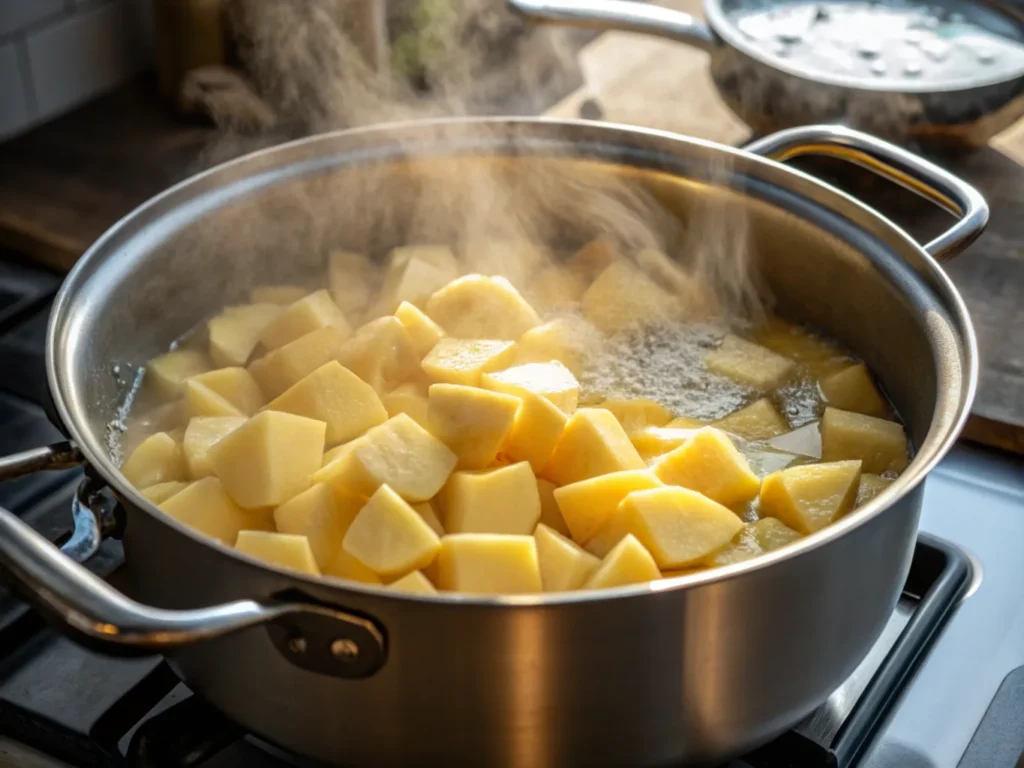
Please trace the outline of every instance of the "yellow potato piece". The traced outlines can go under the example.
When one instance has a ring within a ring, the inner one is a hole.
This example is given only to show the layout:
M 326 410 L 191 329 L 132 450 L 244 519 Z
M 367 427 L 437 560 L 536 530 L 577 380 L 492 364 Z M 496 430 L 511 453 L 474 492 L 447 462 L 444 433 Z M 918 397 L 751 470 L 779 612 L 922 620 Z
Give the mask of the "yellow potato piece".
M 438 536 L 444 536 L 446 532 L 433 506 L 430 502 L 415 503 L 411 505 L 416 512 Z
M 197 481 L 167 499 L 159 505 L 161 510 L 178 521 L 229 546 L 234 546 L 239 532 L 243 530 L 264 529 L 263 516 L 258 512 L 248 512 L 236 504 L 226 492 L 220 480 L 215 477 L 208 477 Z
M 439 326 L 417 307 L 407 301 L 402 301 L 394 312 L 395 316 L 406 330 L 419 358 L 424 358 L 445 334 Z
M 662 252 L 655 249 L 642 249 L 637 253 L 635 258 L 638 265 L 654 282 L 676 296 L 679 300 L 678 306 L 681 314 L 689 318 L 706 318 L 722 313 L 715 295 L 699 277 L 689 273 L 677 263 Z
M 730 510 L 695 491 L 679 487 L 666 487 L 632 492 L 622 502 L 617 514 L 625 519 L 625 526 L 644 546 L 661 569 L 676 569 L 691 566 L 727 546 L 743 527 L 743 522 Z
M 903 427 L 897 423 L 861 414 L 853 413 L 829 407 L 825 411 L 820 426 L 822 445 L 821 459 L 826 462 L 845 460 L 859 460 L 863 462 L 863 471 L 875 474 L 887 472 L 901 472 L 908 465 L 908 446 Z
M 767 398 L 762 398 L 749 405 L 736 411 L 713 423 L 719 429 L 749 440 L 766 440 L 783 434 L 788 431 L 789 426 L 787 422 Z
M 440 383 L 430 386 L 428 405 L 428 430 L 452 450 L 458 458 L 457 469 L 483 469 L 493 462 L 510 434 L 521 399 L 512 396 L 465 386 Z
M 315 560 L 321 569 L 329 568 L 342 544 L 343 539 L 350 525 L 365 504 L 365 499 L 343 492 L 339 492 L 325 483 L 317 483 L 275 509 L 273 515 L 276 528 L 281 533 L 300 535 L 307 539 Z
M 694 490 L 725 506 L 731 506 L 744 503 L 757 496 L 761 481 L 752 471 L 746 459 L 725 433 L 713 427 L 704 427 L 699 430 L 687 441 L 661 458 L 653 467 L 654 472 L 661 481 L 668 485 L 676 485 Z
M 309 291 L 302 287 L 290 285 L 269 285 L 253 287 L 250 291 L 249 297 L 252 304 L 272 304 L 281 307 L 290 305 L 304 297 Z
M 875 474 L 866 473 L 861 475 L 859 482 L 855 506 L 860 506 L 871 500 L 892 483 L 892 479 L 880 476 Z
M 341 458 L 356 446 L 358 440 L 354 440 L 335 446 L 329 450 L 325 451 L 321 466 L 324 467 L 333 462 Z
M 672 413 L 657 403 L 648 399 L 618 400 L 605 400 L 598 407 L 612 412 L 628 434 L 647 427 L 663 427 L 673 419 Z
M 514 420 L 511 432 L 502 450 L 506 456 L 514 461 L 528 461 L 535 473 L 540 473 L 548 462 L 568 420 L 566 414 L 552 402 L 546 398 L 526 391 L 519 398 L 520 404 Z
M 695 429 L 706 426 L 707 422 L 685 416 L 681 416 L 673 419 L 665 426 L 669 428 L 690 429 Z
M 281 313 L 281 308 L 275 303 L 255 303 L 247 306 L 228 307 L 219 315 L 208 321 L 209 354 L 214 364 L 220 367 L 244 366 L 259 342 L 259 338 L 264 330 Z
M 531 534 L 536 526 L 541 514 L 540 498 L 535 476 L 526 461 L 509 466 L 479 471 L 454 472 L 442 492 L 441 502 L 444 512 L 444 529 L 451 533 Z
M 478 339 L 466 339 L 442 338 L 422 361 L 423 372 L 439 382 L 472 386 L 479 386 L 483 372 L 505 368 L 514 358 L 514 347 L 513 342 Z
M 517 342 L 515 348 L 515 363 L 544 362 L 555 360 L 561 363 L 577 377 L 582 374 L 587 358 L 598 348 L 601 342 L 600 333 L 588 323 L 580 318 L 560 317 L 528 330 Z
M 226 435 L 245 424 L 247 419 L 241 415 L 236 417 L 195 417 L 190 420 L 185 432 L 182 446 L 190 477 L 195 480 L 214 474 L 212 463 L 209 458 L 209 449 Z
M 150 360 L 145 367 L 145 385 L 163 398 L 170 399 L 180 396 L 183 392 L 185 380 L 209 370 L 211 366 L 207 356 L 195 350 L 181 349 L 166 353 Z
M 160 431 L 150 436 L 137 446 L 121 467 L 121 472 L 130 483 L 139 489 L 166 482 L 187 480 L 188 476 L 187 468 L 181 446 L 166 433 Z
M 351 523 L 343 539 L 342 549 L 382 577 L 397 577 L 429 565 L 440 549 L 440 539 L 415 510 L 387 485 L 381 485 Z
M 335 303 L 327 290 L 320 290 L 303 297 L 280 312 L 276 318 L 266 326 L 260 336 L 260 342 L 269 350 L 277 349 L 314 331 L 327 327 L 334 327 L 345 337 L 349 336 L 352 330 L 343 312 Z
M 253 376 L 244 368 L 235 366 L 211 371 L 196 376 L 190 379 L 188 383 L 196 383 L 202 385 L 223 398 L 244 415 L 248 416 L 253 414 L 263 405 L 265 401 L 262 391 Z
M 392 314 L 404 301 L 422 307 L 433 293 L 458 277 L 459 271 L 458 265 L 450 249 L 444 246 L 405 246 L 393 249 L 389 258 L 389 263 L 379 297 L 372 313 L 379 315 Z
M 537 484 L 541 507 L 541 512 L 539 523 L 545 525 L 555 531 L 567 537 L 571 535 L 554 496 L 556 486 L 549 481 L 542 478 L 537 478 Z
M 380 270 L 377 264 L 363 254 L 342 250 L 331 251 L 328 258 L 328 283 L 332 298 L 347 317 L 353 319 L 362 315 L 376 292 L 380 279 Z
M 383 583 L 380 577 L 372 570 L 350 555 L 342 547 L 332 562 L 324 571 L 324 575 L 345 579 L 367 584 L 379 585 Z
M 708 565 L 713 566 L 727 565 L 748 560 L 765 553 L 772 551 L 802 538 L 800 533 L 793 530 L 774 517 L 766 517 L 744 527 L 728 546 L 708 558 Z
M 531 304 L 544 313 L 553 313 L 576 308 L 588 285 L 576 275 L 558 266 L 551 266 L 544 269 L 529 282 L 526 292 Z
M 580 544 L 586 544 L 617 512 L 620 503 L 631 492 L 662 487 L 663 483 L 649 470 L 630 470 L 610 473 L 583 480 L 557 488 L 554 492 L 555 499 L 573 539 Z
M 607 267 L 591 285 L 581 300 L 581 308 L 584 315 L 592 324 L 605 333 L 612 334 L 632 327 L 661 324 L 679 314 L 679 302 L 642 272 L 624 261 L 618 261 Z
M 863 363 L 858 363 L 820 380 L 821 390 L 829 406 L 843 410 L 881 418 L 889 415 L 889 406 L 876 387 L 869 371 Z
M 446 535 L 441 541 L 441 548 L 438 558 L 438 587 L 443 590 L 474 594 L 517 594 L 542 592 L 542 581 L 534 536 L 528 535 L 475 534 Z
M 815 378 L 824 377 L 843 369 L 852 364 L 853 360 L 837 347 L 809 330 L 787 322 L 776 317 L 772 317 L 754 332 L 756 343 L 794 361 L 804 368 Z
M 222 481 L 226 490 L 239 505 L 246 508 L 268 507 L 281 504 L 309 487 L 310 476 L 321 467 L 326 427 L 324 422 L 296 415 L 274 411 L 265 411 L 253 417 L 245 424 L 224 437 L 209 449 L 208 455 L 216 474 Z
M 853 460 L 792 467 L 772 474 L 765 478 L 760 493 L 760 511 L 763 516 L 775 517 L 796 531 L 806 534 L 813 533 L 836 521 L 852 509 L 856 499 L 861 469 L 861 461 Z
M 346 338 L 341 332 L 332 326 L 319 329 L 277 349 L 251 363 L 248 369 L 268 398 L 275 398 L 306 376 L 341 353 Z
M 405 413 L 421 426 L 426 428 L 428 423 L 428 399 L 427 390 L 416 382 L 406 382 L 382 397 L 381 401 L 386 410 L 389 418 Z
M 170 481 L 168 482 L 158 483 L 141 490 L 142 495 L 154 504 L 159 505 L 188 486 L 188 483 L 183 481 Z
M 225 398 L 200 382 L 190 379 L 184 383 L 185 406 L 190 419 L 200 417 L 245 417 L 244 412 Z
M 558 361 L 551 361 L 544 363 L 527 363 L 491 373 L 483 373 L 480 382 L 482 387 L 491 390 L 521 397 L 529 393 L 540 395 L 549 400 L 566 413 L 571 413 L 576 409 L 579 391 L 579 383 L 570 371 Z
M 539 316 L 507 279 L 500 277 L 487 277 L 476 274 L 460 277 L 434 293 L 426 303 L 426 313 L 453 338 L 514 340 L 530 329 L 540 324 Z
M 571 540 L 545 525 L 539 524 L 534 532 L 538 559 L 544 591 L 549 592 L 569 591 L 579 589 L 600 565 L 600 560 L 582 549 Z
M 653 557 L 633 535 L 626 535 L 605 557 L 598 568 L 583 586 L 587 589 L 604 589 L 652 581 L 661 578 L 661 573 Z
M 417 570 L 409 573 L 387 586 L 391 589 L 412 594 L 420 594 L 433 595 L 437 594 L 437 590 L 430 581 L 422 572 Z
M 588 243 L 566 260 L 565 268 L 583 282 L 589 284 L 614 263 L 621 258 L 616 247 L 608 240 L 602 237 L 598 237 Z
M 235 546 L 236 550 L 270 564 L 312 575 L 320 575 L 320 570 L 313 556 L 308 540 L 304 536 L 272 532 L 244 530 L 239 532 Z
M 388 392 L 403 383 L 420 370 L 420 358 L 407 331 L 400 321 L 394 316 L 386 316 L 370 322 L 363 326 L 343 344 L 336 357 L 341 364 L 369 384 L 380 394 Z
M 570 417 L 542 474 L 557 484 L 563 486 L 603 474 L 633 469 L 645 469 L 645 464 L 615 417 L 608 411 L 590 408 L 581 408 Z
M 775 389 L 785 383 L 795 374 L 797 366 L 792 360 L 777 354 L 766 348 L 730 334 L 726 336 L 719 347 L 705 357 L 705 364 L 708 370 L 755 389 L 763 391 Z
M 361 435 L 374 426 L 384 423 L 388 417 L 388 413 L 373 388 L 353 373 L 336 361 L 330 361 L 314 371 L 266 405 L 265 409 L 290 413 L 322 421 L 326 424 L 326 445 L 332 445 L 347 442 Z
M 696 428 L 676 428 L 675 427 L 647 427 L 629 433 L 629 439 L 643 459 L 647 461 L 665 454 L 681 445 L 696 433 Z

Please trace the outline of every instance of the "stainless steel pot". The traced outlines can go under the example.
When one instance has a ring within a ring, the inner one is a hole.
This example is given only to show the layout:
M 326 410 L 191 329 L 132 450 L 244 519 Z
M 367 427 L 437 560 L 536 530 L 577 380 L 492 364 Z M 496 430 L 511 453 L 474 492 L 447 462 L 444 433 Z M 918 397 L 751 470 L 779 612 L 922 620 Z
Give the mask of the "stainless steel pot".
M 790 130 L 741 150 L 660 132 L 618 126 L 533 119 L 488 119 L 411 123 L 317 136 L 245 157 L 198 175 L 143 205 L 106 233 L 71 271 L 54 305 L 47 343 L 48 375 L 55 409 L 73 443 L 6 459 L 2 476 L 83 459 L 90 471 L 76 507 L 79 530 L 69 550 L 85 556 L 99 541 L 97 488 L 106 483 L 120 501 L 129 599 L 90 574 L 5 511 L 0 511 L 0 566 L 67 634 L 111 654 L 164 652 L 188 685 L 243 726 L 285 748 L 329 763 L 397 765 L 645 765 L 718 761 L 771 739 L 819 705 L 867 653 L 893 609 L 910 563 L 925 476 L 956 439 L 974 395 L 977 367 L 974 333 L 962 301 L 936 260 L 954 256 L 981 232 L 988 215 L 979 193 L 936 166 L 883 142 L 839 127 Z M 463 184 L 482 167 L 499 167 L 513 184 L 544 171 L 569 180 L 585 174 L 650 194 L 694 228 L 710 204 L 746 218 L 758 269 L 784 313 L 823 328 L 869 362 L 904 418 L 917 452 L 907 472 L 874 500 L 826 530 L 756 561 L 661 582 L 605 591 L 523 597 L 409 596 L 370 586 L 320 580 L 268 566 L 195 534 L 161 513 L 124 480 L 111 453 L 110 431 L 132 377 L 124 374 L 246 289 L 250 274 L 294 278 L 320 269 L 324 243 L 385 247 L 435 226 L 422 207 L 442 176 Z M 960 218 L 947 233 L 924 248 L 864 204 L 782 163 L 806 152 L 833 155 L 865 166 L 937 202 Z

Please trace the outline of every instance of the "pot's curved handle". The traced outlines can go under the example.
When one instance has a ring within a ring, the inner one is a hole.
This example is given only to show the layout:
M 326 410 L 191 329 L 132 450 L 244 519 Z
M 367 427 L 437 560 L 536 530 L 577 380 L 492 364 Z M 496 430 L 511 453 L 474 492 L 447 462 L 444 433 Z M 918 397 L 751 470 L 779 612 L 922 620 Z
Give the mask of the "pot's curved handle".
M 506 0 L 510 9 L 532 19 L 561 25 L 641 33 L 665 38 L 684 43 L 709 52 L 721 44 L 709 26 L 689 14 L 679 11 L 629 0 Z
M 958 221 L 947 231 L 924 246 L 931 255 L 940 260 L 952 259 L 968 247 L 983 231 L 989 220 L 989 206 L 976 188 L 928 160 L 881 139 L 843 126 L 824 125 L 795 128 L 781 131 L 748 144 L 744 150 L 782 162 L 802 155 L 821 155 L 842 159 L 865 168 L 924 197 L 958 217 Z

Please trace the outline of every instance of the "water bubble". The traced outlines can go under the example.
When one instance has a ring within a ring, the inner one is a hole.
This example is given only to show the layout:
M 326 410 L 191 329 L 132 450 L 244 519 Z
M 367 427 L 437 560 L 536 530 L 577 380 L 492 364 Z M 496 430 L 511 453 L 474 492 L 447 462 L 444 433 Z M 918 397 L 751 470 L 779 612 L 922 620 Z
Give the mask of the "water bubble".
M 887 66 L 885 62 L 880 60 L 876 60 L 871 66 L 871 73 L 877 76 L 882 76 L 886 74 L 887 70 Z
M 920 61 L 915 59 L 911 59 L 904 62 L 903 73 L 908 76 L 919 76 L 922 72 L 922 65 Z
M 982 64 L 990 64 L 994 62 L 996 58 L 996 55 L 994 51 L 988 48 L 979 48 L 974 50 L 978 62 Z
M 904 36 L 904 40 L 908 45 L 915 46 L 919 46 L 923 40 L 923 33 L 917 29 L 908 29 Z
M 948 57 L 950 50 L 950 45 L 938 39 L 928 41 L 922 44 L 921 49 L 924 54 L 929 58 L 935 61 L 943 61 Z
M 881 43 L 877 40 L 862 40 L 857 45 L 856 51 L 861 56 L 865 58 L 876 58 L 881 52 Z
M 783 44 L 795 44 L 803 41 L 803 34 L 800 30 L 792 29 L 776 30 L 776 36 Z

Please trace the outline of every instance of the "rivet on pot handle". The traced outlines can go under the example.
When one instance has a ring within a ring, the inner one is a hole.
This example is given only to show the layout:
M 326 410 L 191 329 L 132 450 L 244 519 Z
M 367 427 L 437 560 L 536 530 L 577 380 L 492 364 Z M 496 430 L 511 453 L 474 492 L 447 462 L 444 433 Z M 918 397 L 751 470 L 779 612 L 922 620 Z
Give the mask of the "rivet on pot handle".
M 985 228 L 989 217 L 988 205 L 977 189 L 932 162 L 879 138 L 841 126 L 823 126 L 788 129 L 755 141 L 746 146 L 744 150 L 782 162 L 804 155 L 820 155 L 842 159 L 865 168 L 933 202 L 959 218 L 955 225 L 924 247 L 931 255 L 941 261 L 953 258 L 969 246 Z

